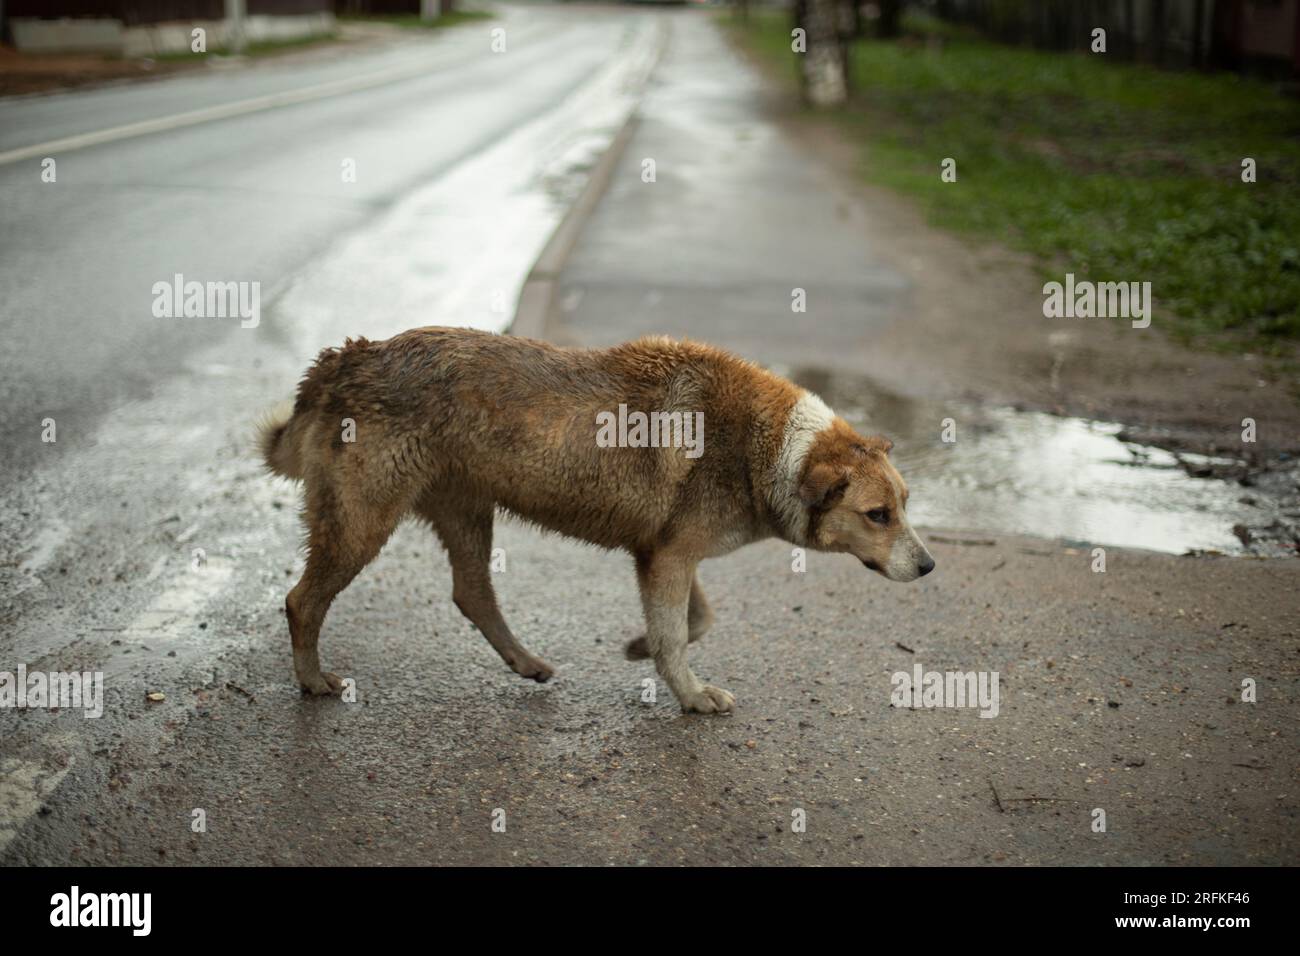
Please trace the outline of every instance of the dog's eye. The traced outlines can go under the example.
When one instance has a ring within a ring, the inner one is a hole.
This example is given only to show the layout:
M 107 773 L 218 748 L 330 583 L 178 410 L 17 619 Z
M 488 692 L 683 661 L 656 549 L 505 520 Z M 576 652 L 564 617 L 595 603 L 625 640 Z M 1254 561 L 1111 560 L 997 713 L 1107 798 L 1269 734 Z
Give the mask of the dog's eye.
M 890 514 L 888 509 L 881 508 L 871 510 L 864 513 L 867 518 L 873 522 L 878 524 L 885 525 L 889 524 Z

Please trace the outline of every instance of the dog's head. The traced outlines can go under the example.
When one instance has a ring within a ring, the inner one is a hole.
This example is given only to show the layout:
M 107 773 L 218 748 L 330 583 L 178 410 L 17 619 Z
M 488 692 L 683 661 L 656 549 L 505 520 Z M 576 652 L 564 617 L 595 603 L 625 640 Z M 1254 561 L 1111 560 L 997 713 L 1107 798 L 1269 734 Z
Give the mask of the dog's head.
M 810 446 L 800 486 L 800 497 L 809 510 L 808 543 L 817 550 L 851 553 L 870 569 L 893 581 L 908 582 L 929 573 L 936 564 L 907 519 L 908 488 L 887 457 L 893 445 L 887 438 L 862 438 L 840 419 L 820 433 Z

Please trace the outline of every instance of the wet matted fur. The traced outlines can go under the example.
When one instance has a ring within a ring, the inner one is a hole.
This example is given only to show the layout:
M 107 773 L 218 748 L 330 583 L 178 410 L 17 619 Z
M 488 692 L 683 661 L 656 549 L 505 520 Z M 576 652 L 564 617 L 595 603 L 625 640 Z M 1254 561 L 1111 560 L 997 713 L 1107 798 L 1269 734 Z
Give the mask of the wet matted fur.
M 628 658 L 650 657 L 686 711 L 727 712 L 735 705 L 730 693 L 700 681 L 686 663 L 687 645 L 706 632 L 713 618 L 695 573 L 699 562 L 772 535 L 815 550 L 846 552 L 891 580 L 911 581 L 933 569 L 933 560 L 906 519 L 907 487 L 888 459 L 889 440 L 859 435 L 813 394 L 751 363 L 705 344 L 652 337 L 606 349 L 569 349 L 534 340 L 461 329 L 430 327 L 410 330 L 380 343 L 357 339 L 322 352 L 301 382 L 293 409 L 281 408 L 260 426 L 261 453 L 272 472 L 304 482 L 307 559 L 303 576 L 285 599 L 297 678 L 305 690 L 322 695 L 340 690 L 340 678 L 320 670 L 317 638 L 330 603 L 379 552 L 401 519 L 413 515 L 430 523 L 448 552 L 453 574 L 453 601 L 516 673 L 541 682 L 553 676 L 552 668 L 517 642 L 498 609 L 490 574 L 493 520 L 498 507 L 551 530 L 634 556 L 647 632 L 627 645 Z M 621 405 L 627 410 L 700 416 L 702 446 L 691 450 L 670 442 L 608 447 L 598 440 L 601 417 L 617 414 Z

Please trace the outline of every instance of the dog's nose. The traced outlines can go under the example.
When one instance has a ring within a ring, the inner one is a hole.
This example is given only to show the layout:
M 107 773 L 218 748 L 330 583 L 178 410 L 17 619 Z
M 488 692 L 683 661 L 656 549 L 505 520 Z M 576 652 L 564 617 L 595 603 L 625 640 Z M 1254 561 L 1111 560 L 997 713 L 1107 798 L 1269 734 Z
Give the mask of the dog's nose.
M 931 556 L 927 555 L 919 562 L 918 568 L 920 576 L 924 576 L 930 573 L 935 568 L 935 561 Z

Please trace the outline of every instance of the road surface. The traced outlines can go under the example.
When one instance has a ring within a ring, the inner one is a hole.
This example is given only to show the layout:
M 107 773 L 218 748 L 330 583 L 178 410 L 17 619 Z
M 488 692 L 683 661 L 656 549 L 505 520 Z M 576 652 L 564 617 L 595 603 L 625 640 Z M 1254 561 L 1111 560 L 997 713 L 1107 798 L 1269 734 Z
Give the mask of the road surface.
M 248 444 L 256 413 L 285 396 L 319 345 L 440 320 L 492 325 L 572 194 L 573 177 L 614 126 L 670 23 L 668 44 L 641 106 L 642 122 L 569 265 L 548 336 L 593 344 L 700 321 L 698 331 L 806 375 L 850 373 L 889 309 L 854 310 L 905 292 L 906 283 L 847 225 L 808 287 L 834 290 L 833 320 L 798 330 L 765 320 L 764 294 L 784 299 L 800 244 L 781 241 L 774 225 L 840 187 L 824 170 L 741 196 L 762 164 L 799 155 L 760 110 L 758 80 L 697 11 L 562 7 L 507 9 L 508 53 L 492 54 L 481 24 L 349 58 L 313 57 L 221 75 L 0 104 L 0 150 L 429 62 L 429 71 L 337 95 L 88 147 L 57 156 L 57 183 L 41 184 L 35 159 L 0 164 L 0 317 L 6 334 L 0 668 L 103 671 L 108 683 L 103 717 L 0 709 L 0 863 L 548 863 L 1073 863 L 1292 863 L 1300 859 L 1294 763 L 1297 568 L 1293 562 L 1189 558 L 1111 547 L 1102 574 L 1086 544 L 935 525 L 926 530 L 939 570 L 913 586 L 890 585 L 842 557 L 813 555 L 799 571 L 788 546 L 767 541 L 703 568 L 719 623 L 691 652 L 697 673 L 738 695 L 733 717 L 683 717 L 649 665 L 624 661 L 621 646 L 640 631 L 631 561 L 501 522 L 498 589 L 506 616 L 522 640 L 559 669 L 555 681 L 539 686 L 513 676 L 450 602 L 450 569 L 428 531 L 407 525 L 336 603 L 321 638 L 324 665 L 357 681 L 357 701 L 302 699 L 291 677 L 282 598 L 299 571 L 296 487 L 265 477 Z M 174 275 L 263 283 L 261 323 L 154 318 L 151 286 Z M 891 706 L 894 674 L 922 669 L 999 673 L 999 713 Z M 735 254 L 672 232 L 664 223 L 693 221 L 702 234 L 740 204 L 770 219 L 733 235 Z M 658 194 L 639 193 L 643 159 L 659 156 Z M 1258 681 L 1258 703 L 1241 702 L 1242 678 Z M 809 221 L 819 228 L 843 219 L 832 205 Z M 57 421 L 57 443 L 39 441 L 45 417 Z M 342 159 L 356 158 L 356 183 L 340 181 Z

